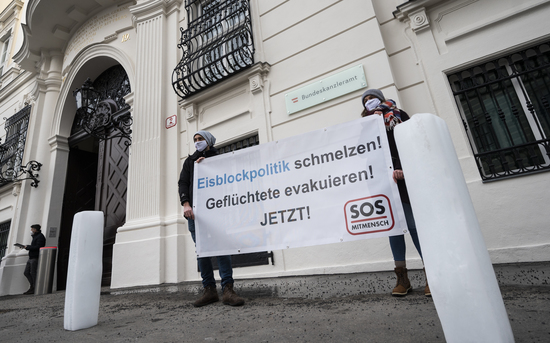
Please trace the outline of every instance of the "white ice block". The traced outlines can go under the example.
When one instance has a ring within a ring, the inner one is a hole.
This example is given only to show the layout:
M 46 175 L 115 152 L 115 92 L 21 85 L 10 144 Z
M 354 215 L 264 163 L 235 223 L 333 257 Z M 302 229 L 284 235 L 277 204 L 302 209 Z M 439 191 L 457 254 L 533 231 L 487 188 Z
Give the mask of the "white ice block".
M 75 214 L 71 237 L 69 261 L 66 288 L 64 322 L 64 329 L 72 331 L 83 329 L 95 326 L 98 322 L 99 306 L 101 286 L 104 215 L 102 211 L 86 211 Z
M 395 127 L 395 135 L 415 219 L 428 279 L 436 309 L 444 331 L 447 342 L 514 342 L 513 334 L 494 272 L 467 187 L 447 126 L 443 120 L 435 115 L 425 113 L 415 115 L 408 121 Z

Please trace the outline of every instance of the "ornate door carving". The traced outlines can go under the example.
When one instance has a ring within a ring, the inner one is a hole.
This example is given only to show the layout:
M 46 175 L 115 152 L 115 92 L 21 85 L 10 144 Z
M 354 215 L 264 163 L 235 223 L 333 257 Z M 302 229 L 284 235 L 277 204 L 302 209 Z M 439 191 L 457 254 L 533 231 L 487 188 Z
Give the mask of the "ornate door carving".
M 115 241 L 116 232 L 118 228 L 124 225 L 126 217 L 126 201 L 127 185 L 128 163 L 128 146 L 125 138 L 115 138 L 101 142 L 99 151 L 96 202 L 95 208 L 105 214 L 104 242 L 103 249 L 103 270 L 102 285 L 110 285 L 111 278 L 113 245 Z

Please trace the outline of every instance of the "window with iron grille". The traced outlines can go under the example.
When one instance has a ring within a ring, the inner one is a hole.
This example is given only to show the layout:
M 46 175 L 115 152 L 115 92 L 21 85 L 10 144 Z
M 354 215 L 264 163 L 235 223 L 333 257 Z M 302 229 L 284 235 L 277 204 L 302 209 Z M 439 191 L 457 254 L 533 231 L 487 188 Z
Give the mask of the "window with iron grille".
M 7 221 L 9 222 L 0 223 L 0 262 L 3 257 L 4 257 L 7 250 L 9 233 L 10 231 L 11 221 Z
M 258 135 L 254 135 L 256 136 L 249 137 L 220 147 L 216 147 L 216 150 L 217 148 L 219 154 L 227 153 L 233 151 L 239 150 L 244 148 L 251 147 L 257 145 L 259 145 L 259 139 Z
M 182 51 L 182 59 L 174 70 L 172 81 L 173 88 L 180 97 L 184 98 L 207 88 L 252 65 L 253 61 L 254 47 L 252 37 L 252 26 L 248 0 L 186 0 L 185 5 L 189 21 L 187 29 L 180 28 L 181 36 L 179 47 Z
M 0 186 L 8 183 L 22 168 L 22 162 L 26 140 L 31 108 L 29 104 L 10 118 L 5 119 L 6 141 L 0 147 L 0 170 L 5 181 L 0 182 Z
M 550 170 L 550 43 L 545 43 L 448 75 L 449 81 L 467 133 L 482 180 L 489 181 Z

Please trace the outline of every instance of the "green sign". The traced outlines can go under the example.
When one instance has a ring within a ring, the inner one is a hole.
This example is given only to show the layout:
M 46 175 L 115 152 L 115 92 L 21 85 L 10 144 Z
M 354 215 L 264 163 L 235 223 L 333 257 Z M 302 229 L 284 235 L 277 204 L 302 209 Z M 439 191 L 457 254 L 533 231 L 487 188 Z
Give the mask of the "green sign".
M 291 114 L 341 96 L 362 88 L 367 87 L 366 79 L 362 65 L 360 65 L 344 71 L 301 88 L 285 94 L 285 100 L 287 113 Z

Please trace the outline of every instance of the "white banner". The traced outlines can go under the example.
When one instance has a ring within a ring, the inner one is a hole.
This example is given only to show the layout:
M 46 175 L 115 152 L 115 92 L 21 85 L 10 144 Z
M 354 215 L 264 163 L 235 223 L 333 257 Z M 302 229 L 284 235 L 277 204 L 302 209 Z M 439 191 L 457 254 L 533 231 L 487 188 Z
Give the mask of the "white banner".
M 392 178 L 393 171 L 388 143 L 382 116 L 371 116 L 342 124 L 210 158 L 195 164 L 193 203 L 196 224 L 197 254 L 201 256 L 215 256 L 283 249 L 349 241 L 407 233 L 406 223 L 397 187 Z

